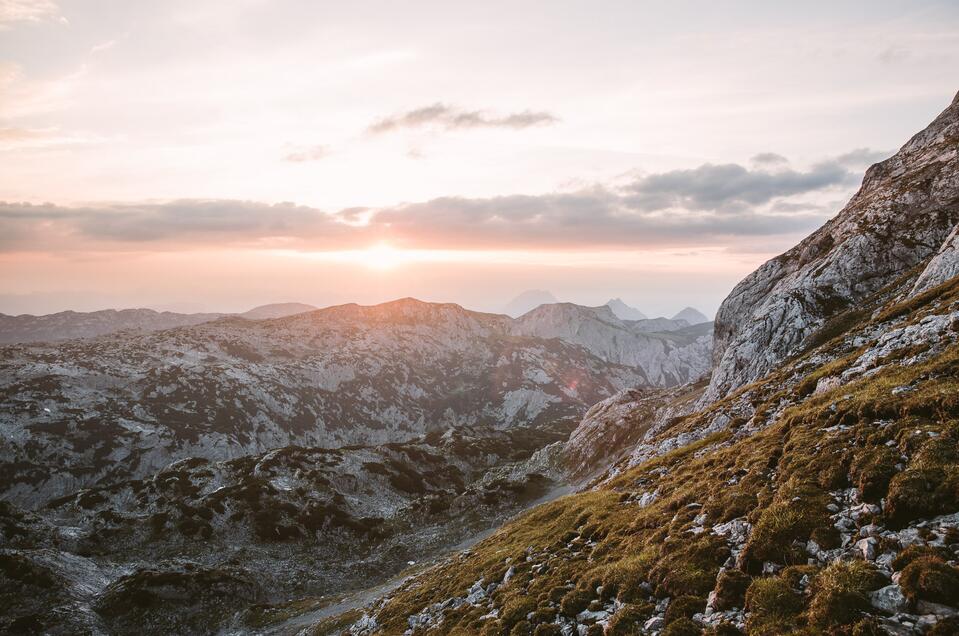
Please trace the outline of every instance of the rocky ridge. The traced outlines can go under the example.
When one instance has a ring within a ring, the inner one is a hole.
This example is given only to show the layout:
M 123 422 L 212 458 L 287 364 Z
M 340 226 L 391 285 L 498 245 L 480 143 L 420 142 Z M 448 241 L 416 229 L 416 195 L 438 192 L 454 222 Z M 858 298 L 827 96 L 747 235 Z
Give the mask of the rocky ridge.
M 0 344 L 59 341 L 80 338 L 93 338 L 121 331 L 148 332 L 199 324 L 230 316 L 235 316 L 252 320 L 279 318 L 315 310 L 313 306 L 300 303 L 280 303 L 259 306 L 239 314 L 213 313 L 192 313 L 188 314 L 140 308 L 116 310 L 112 309 L 90 312 L 67 311 L 39 316 L 27 314 L 13 316 L 0 313 Z
M 703 402 L 704 406 L 765 375 L 785 359 L 800 352 L 810 336 L 826 322 L 892 282 L 939 251 L 959 220 L 959 96 L 927 128 L 910 139 L 893 157 L 872 166 L 866 173 L 860 190 L 837 216 L 789 251 L 767 262 L 737 285 L 723 303 L 716 317 L 714 355 L 715 369 Z

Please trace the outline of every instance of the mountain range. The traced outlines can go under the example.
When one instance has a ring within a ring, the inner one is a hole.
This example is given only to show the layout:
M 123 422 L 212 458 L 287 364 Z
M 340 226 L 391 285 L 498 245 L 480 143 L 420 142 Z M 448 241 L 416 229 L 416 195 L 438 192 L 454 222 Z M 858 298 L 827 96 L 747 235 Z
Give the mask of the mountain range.
M 346 305 L 269 320 L 231 317 L 149 333 L 124 331 L 85 340 L 7 346 L 0 349 L 0 460 L 3 494 L 0 510 L 0 629 L 14 633 L 493 634 L 515 636 L 802 634 L 943 636 L 959 630 L 959 95 L 945 111 L 890 158 L 870 167 L 856 196 L 820 230 L 747 276 L 723 302 L 713 325 L 690 312 L 668 319 L 623 319 L 608 305 L 539 304 L 515 318 L 407 299 L 370 307 Z
M 145 308 L 116 310 L 112 309 L 90 312 L 67 311 L 39 316 L 27 314 L 13 315 L 0 314 L 0 344 L 53 341 L 96 337 L 124 330 L 147 332 L 199 324 L 230 316 L 235 316 L 252 320 L 278 318 L 316 310 L 313 306 L 300 303 L 280 303 L 259 306 L 241 314 L 160 312 Z
M 0 491 L 8 499 L 31 506 L 89 485 L 144 476 L 182 458 L 226 459 L 289 445 L 332 447 L 405 441 L 433 431 L 464 426 L 529 426 L 569 432 L 588 406 L 630 385 L 677 385 L 705 374 L 711 355 L 709 327 L 698 326 L 665 333 L 643 332 L 618 319 L 606 308 L 586 308 L 568 304 L 542 306 L 518 319 L 469 311 L 457 306 L 406 299 L 375 306 L 344 305 L 267 321 L 233 317 L 162 331 L 125 331 L 98 338 L 43 344 L 15 345 L 0 349 L 0 427 L 4 431 L 0 460 L 6 468 Z

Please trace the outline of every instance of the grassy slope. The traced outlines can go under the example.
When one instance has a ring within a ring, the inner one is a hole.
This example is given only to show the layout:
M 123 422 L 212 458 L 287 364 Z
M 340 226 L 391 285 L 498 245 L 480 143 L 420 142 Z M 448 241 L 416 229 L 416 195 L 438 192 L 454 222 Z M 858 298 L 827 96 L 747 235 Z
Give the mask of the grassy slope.
M 475 581 L 501 581 L 511 565 L 515 573 L 493 593 L 492 604 L 499 616 L 484 619 L 490 608 L 466 606 L 446 611 L 441 625 L 432 634 L 553 634 L 557 614 L 574 615 L 587 607 L 598 608 L 614 597 L 627 605 L 615 614 L 607 633 L 632 634 L 652 612 L 655 599 L 670 596 L 677 611 L 667 615 L 667 634 L 700 633 L 681 615 L 703 610 L 706 595 L 715 588 L 731 607 L 747 605 L 747 632 L 760 634 L 842 632 L 872 634 L 865 593 L 887 583 L 863 562 L 811 567 L 799 543 L 811 538 L 828 548 L 839 539 L 828 512 L 832 491 L 855 486 L 865 502 L 887 501 L 875 521 L 894 529 L 916 519 L 959 511 L 959 345 L 951 344 L 920 364 L 901 365 L 897 359 L 884 360 L 880 372 L 821 393 L 813 393 L 818 379 L 833 376 L 850 366 L 860 351 L 843 334 L 864 333 L 880 324 L 908 325 L 959 300 L 959 281 L 955 280 L 904 304 L 887 303 L 888 289 L 874 299 L 875 319 L 866 305 L 818 340 L 822 343 L 757 384 L 740 390 L 730 401 L 748 394 L 757 410 L 751 420 L 734 419 L 728 429 L 619 473 L 590 490 L 543 505 L 504 527 L 473 549 L 414 579 L 376 609 L 375 617 L 383 633 L 404 633 L 409 617 L 438 601 L 464 596 Z M 734 568 L 717 578 L 730 553 L 726 540 L 709 532 L 689 533 L 702 512 L 707 526 L 745 517 L 755 527 Z M 933 558 L 922 566 L 949 579 L 959 572 Z M 708 414 L 699 413 L 675 424 L 672 432 L 695 429 Z M 761 575 L 764 561 L 789 566 L 772 576 Z M 912 601 L 936 595 L 902 583 Z M 805 593 L 798 593 L 796 580 L 806 574 L 812 579 Z M 651 506 L 636 505 L 640 495 L 658 492 Z M 914 390 L 893 394 L 892 388 L 909 385 Z M 895 357 L 915 355 L 915 350 L 898 352 Z

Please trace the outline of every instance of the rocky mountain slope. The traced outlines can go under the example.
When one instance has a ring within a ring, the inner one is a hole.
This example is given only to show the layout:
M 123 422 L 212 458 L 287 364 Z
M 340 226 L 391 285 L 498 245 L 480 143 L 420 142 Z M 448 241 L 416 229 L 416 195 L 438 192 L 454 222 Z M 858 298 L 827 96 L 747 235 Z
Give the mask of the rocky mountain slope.
M 626 391 L 593 407 L 565 449 L 577 472 L 591 473 L 610 455 L 615 461 L 580 492 L 531 510 L 470 550 L 454 556 L 369 605 L 315 624 L 312 633 L 393 634 L 627 635 L 764 634 L 959 634 L 959 292 L 954 235 L 959 207 L 954 197 L 959 97 L 927 130 L 913 138 L 897 156 L 869 169 L 861 191 L 845 210 L 812 237 L 747 278 L 725 302 L 715 331 L 722 342 L 711 381 L 663 391 Z M 592 446 L 611 446 L 613 453 L 581 451 Z
M 808 346 L 808 338 L 826 322 L 897 279 L 901 274 L 936 254 L 959 221 L 959 97 L 933 123 L 906 143 L 894 156 L 868 169 L 859 191 L 835 218 L 783 255 L 769 261 L 737 285 L 719 309 L 716 320 L 714 357 L 717 365 L 705 401 L 717 400 L 731 391 L 763 376 L 786 358 Z
M 697 379 L 709 371 L 708 353 L 711 349 L 711 324 L 688 327 L 685 322 L 647 325 L 651 320 L 624 321 L 616 317 L 608 306 L 585 307 L 569 303 L 557 303 L 540 306 L 517 319 L 511 329 L 513 334 L 546 338 L 556 338 L 582 346 L 602 359 L 642 370 L 651 385 L 670 386 Z M 648 331 L 655 328 L 658 332 Z
M 0 344 L 59 341 L 72 339 L 97 337 L 121 331 L 149 332 L 204 323 L 232 315 L 252 320 L 278 318 L 316 310 L 313 306 L 300 303 L 279 303 L 259 306 L 241 314 L 209 313 L 196 313 L 186 314 L 166 311 L 160 312 L 150 309 L 105 310 L 90 312 L 67 311 L 39 316 L 27 314 L 15 316 L 0 314 Z
M 179 461 L 150 476 L 86 490 L 51 502 L 38 517 L 5 504 L 0 507 L 0 535 L 7 550 L 0 551 L 0 590 L 15 588 L 32 594 L 7 594 L 0 616 L 0 631 L 129 633 L 145 627 L 149 633 L 209 633 L 223 622 L 246 632 L 270 614 L 251 606 L 256 602 L 279 602 L 308 594 L 314 597 L 373 583 L 442 548 L 468 538 L 557 487 L 545 474 L 518 471 L 516 477 L 504 477 L 501 468 L 521 462 L 558 435 L 531 429 L 452 429 L 407 442 L 374 447 L 354 446 L 337 449 L 290 447 L 219 462 L 193 458 Z
M 259 320 L 281 318 L 317 310 L 318 308 L 312 305 L 301 303 L 292 302 L 288 303 L 277 303 L 258 306 L 238 315 L 241 317 L 252 320 Z
M 644 320 L 648 318 L 642 311 L 628 305 L 619 298 L 615 298 L 608 301 L 604 304 L 608 306 L 615 316 L 623 320 Z
M 38 316 L 26 314 L 15 316 L 0 314 L 0 344 L 54 341 L 82 338 L 91 338 L 125 330 L 147 332 L 199 324 L 220 318 L 224 314 L 210 313 L 184 314 L 172 312 L 159 312 L 149 309 L 132 309 L 112 310 L 81 312 L 68 311 Z
M 589 405 L 624 388 L 648 382 L 643 368 L 606 360 L 574 343 L 549 336 L 516 334 L 509 317 L 469 312 L 456 305 L 429 304 L 409 299 L 372 307 L 347 305 L 271 321 L 249 321 L 231 317 L 191 327 L 144 334 L 126 333 L 99 339 L 5 347 L 0 358 L 0 487 L 4 497 L 27 506 L 92 485 L 145 476 L 180 458 L 225 459 L 291 445 L 331 447 L 404 441 L 432 431 L 464 426 L 516 427 L 530 426 L 569 431 Z M 702 364 L 703 353 L 690 352 L 691 364 Z

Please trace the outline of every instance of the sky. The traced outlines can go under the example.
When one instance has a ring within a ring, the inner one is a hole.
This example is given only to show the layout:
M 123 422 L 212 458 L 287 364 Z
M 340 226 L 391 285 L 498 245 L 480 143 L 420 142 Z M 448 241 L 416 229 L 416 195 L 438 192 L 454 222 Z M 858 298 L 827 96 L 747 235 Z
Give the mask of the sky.
M 561 300 L 596 305 L 616 296 L 652 315 L 669 315 L 690 304 L 711 315 L 739 279 L 834 216 L 858 187 L 865 167 L 890 155 L 945 108 L 959 87 L 959 2 L 941 2 L 581 1 L 396 2 L 292 0 L 0 0 L 0 312 L 17 314 L 140 306 L 182 311 L 241 311 L 267 302 L 372 303 L 410 296 L 496 312 L 526 289 L 547 289 Z

